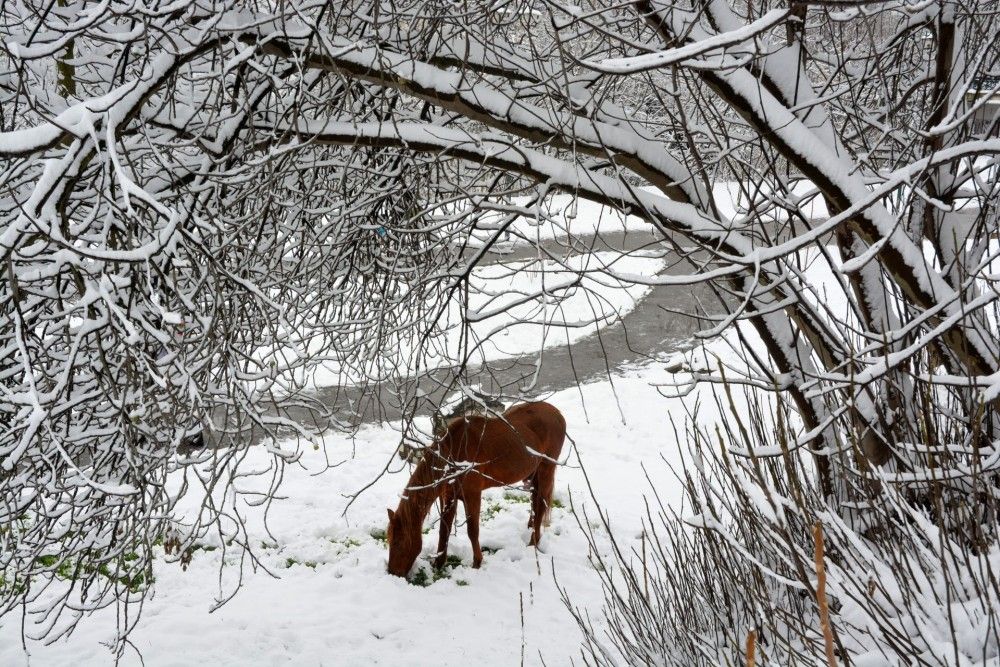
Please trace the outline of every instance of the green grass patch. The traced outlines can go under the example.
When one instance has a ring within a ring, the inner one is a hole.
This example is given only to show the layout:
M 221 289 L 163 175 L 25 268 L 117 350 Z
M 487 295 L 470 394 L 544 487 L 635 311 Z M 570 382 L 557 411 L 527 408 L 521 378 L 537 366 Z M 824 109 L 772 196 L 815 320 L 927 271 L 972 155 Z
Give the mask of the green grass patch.
M 503 500 L 510 503 L 525 504 L 531 505 L 531 494 L 523 491 L 513 490 L 506 490 L 503 496 Z M 552 508 L 565 509 L 565 504 L 557 498 L 553 498 L 551 504 Z
M 412 585 L 423 587 L 428 587 L 439 578 L 434 573 L 428 574 L 428 570 L 420 567 L 407 581 Z
M 58 561 L 58 556 L 54 555 L 43 555 L 35 558 L 34 562 L 39 565 L 46 568 L 54 566 Z
M 20 577 L 0 574 L 0 594 L 7 595 L 22 595 L 27 589 L 26 581 Z
M 454 569 L 462 564 L 461 558 L 455 555 L 448 555 L 444 567 L 446 569 L 450 568 Z
M 116 564 L 101 562 L 96 565 L 71 559 L 60 559 L 58 555 L 49 554 L 37 557 L 34 561 L 37 565 L 52 571 L 56 578 L 67 581 L 75 580 L 82 573 L 87 575 L 96 574 L 106 579 L 117 582 L 133 593 L 139 592 L 155 580 L 145 571 L 134 571 L 125 564 L 139 560 L 139 555 L 134 552 L 128 552 L 120 557 Z M 0 579 L 0 589 L 4 588 L 4 583 Z
M 90 576 L 95 573 L 101 577 L 118 583 L 133 593 L 140 592 L 156 581 L 146 570 L 133 570 L 127 567 L 124 558 L 116 564 L 110 564 L 106 562 L 100 563 L 95 566 L 91 564 L 86 564 L 79 566 L 75 563 L 68 560 L 60 562 L 55 572 L 56 577 L 65 580 L 74 580 L 81 572 Z
M 481 521 L 486 522 L 495 518 L 505 508 L 500 503 L 490 502 L 481 513 Z
M 452 571 L 463 564 L 461 558 L 455 555 L 448 555 L 444 566 L 440 569 L 435 569 L 428 563 L 426 564 L 422 563 L 420 567 L 407 581 L 412 585 L 423 587 L 427 587 L 442 579 L 450 578 Z M 466 583 L 458 585 L 467 585 L 467 581 Z
M 361 546 L 361 542 L 357 539 L 352 537 L 341 538 L 343 539 L 333 538 L 329 538 L 330 543 L 349 549 Z M 385 541 L 384 532 L 380 541 Z

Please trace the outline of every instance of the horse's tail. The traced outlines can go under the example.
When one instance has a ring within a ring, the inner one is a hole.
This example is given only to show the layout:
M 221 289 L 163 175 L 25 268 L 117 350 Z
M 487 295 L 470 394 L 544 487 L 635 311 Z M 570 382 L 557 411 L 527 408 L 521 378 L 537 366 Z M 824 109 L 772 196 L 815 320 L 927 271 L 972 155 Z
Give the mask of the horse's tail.
M 570 436 L 566 427 L 566 421 L 562 413 L 557 411 L 559 416 L 561 425 L 560 442 L 557 450 L 560 454 L 565 440 L 569 440 L 574 449 L 578 447 L 574 439 Z M 551 523 L 550 517 L 552 508 L 552 502 L 554 494 L 554 469 L 553 472 L 553 482 L 549 487 L 547 496 L 545 499 L 545 513 L 543 519 L 544 526 L 548 527 Z
M 551 524 L 551 515 L 555 486 L 555 476 L 564 443 L 568 438 L 575 449 L 576 443 L 568 434 L 566 426 L 566 420 L 559 410 L 554 411 L 558 418 L 556 432 L 551 434 L 557 442 L 553 442 L 553 461 L 549 462 L 546 480 L 542 488 L 544 505 L 544 513 L 542 519 L 543 525 L 548 528 Z

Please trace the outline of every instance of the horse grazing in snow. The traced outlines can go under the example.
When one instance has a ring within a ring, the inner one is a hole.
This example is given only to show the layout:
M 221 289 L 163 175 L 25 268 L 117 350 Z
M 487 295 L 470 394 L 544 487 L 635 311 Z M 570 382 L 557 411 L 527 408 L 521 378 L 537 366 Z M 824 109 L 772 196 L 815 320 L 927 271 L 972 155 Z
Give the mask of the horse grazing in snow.
M 544 401 L 513 406 L 500 417 L 460 417 L 450 421 L 445 431 L 426 452 L 411 476 L 397 510 L 388 510 L 387 540 L 389 545 L 388 572 L 400 577 L 407 574 L 421 551 L 423 522 L 435 501 L 441 499 L 441 517 L 438 552 L 434 563 L 436 568 L 444 567 L 448 542 L 459 499 L 465 506 L 468 534 L 473 550 L 473 567 L 479 568 L 482 562 L 479 534 L 481 496 L 484 489 L 529 480 L 532 498 L 529 525 L 532 529 L 531 546 L 537 546 L 551 505 L 556 467 L 566 433 L 566 421 L 555 407 Z

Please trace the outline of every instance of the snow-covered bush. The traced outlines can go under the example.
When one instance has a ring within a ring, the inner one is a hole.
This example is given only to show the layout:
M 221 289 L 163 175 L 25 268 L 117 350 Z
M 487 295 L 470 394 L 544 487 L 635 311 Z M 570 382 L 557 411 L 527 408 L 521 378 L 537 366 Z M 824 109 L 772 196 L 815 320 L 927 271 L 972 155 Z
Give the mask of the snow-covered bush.
M 92 4 L 45 2 L 6 3 L 0 7 L 0 441 L 0 616 L 21 610 L 28 636 L 56 639 L 92 609 L 120 603 L 123 638 L 152 583 L 154 554 L 183 562 L 209 530 L 220 544 L 248 548 L 233 498 L 241 494 L 240 478 L 259 473 L 279 476 L 286 455 L 277 452 L 268 471 L 240 470 L 244 448 L 258 441 L 298 435 L 307 439 L 329 424 L 334 407 L 305 392 L 312 369 L 323 360 L 354 372 L 356 402 L 366 398 L 365 381 L 411 363 L 400 350 L 412 350 L 446 294 L 442 281 L 422 283 L 423 271 L 445 275 L 455 254 L 446 240 L 426 233 L 420 203 L 432 186 L 428 164 L 399 151 L 357 150 L 299 160 L 277 146 L 283 139 L 268 131 L 251 138 L 253 121 L 314 104 L 301 98 L 318 80 L 279 60 L 264 68 L 248 66 L 241 38 L 254 37 L 259 26 L 236 9 L 212 2 L 176 3 L 165 9 L 125 2 Z M 205 497 L 202 515 L 179 526 L 172 517 L 176 501 L 185 491 Z M 321 100 L 325 111 L 360 120 L 353 89 Z M 250 494 L 250 505 L 265 505 L 270 498 Z M 355 415 L 340 409 L 341 424 L 351 424 Z M 370 178 L 379 168 L 395 177 Z
M 1000 582 L 996 575 L 1000 562 L 994 445 L 976 449 L 964 423 L 951 415 L 933 414 L 927 421 L 936 432 L 913 429 L 911 436 L 949 443 L 940 449 L 912 444 L 912 452 L 938 459 L 925 473 L 907 473 L 862 465 L 849 441 L 835 458 L 834 471 L 850 487 L 842 491 L 852 500 L 834 503 L 820 492 L 814 474 L 796 445 L 801 433 L 795 415 L 752 390 L 734 400 L 737 389 L 727 384 L 716 396 L 718 424 L 707 424 L 693 415 L 678 440 L 685 453 L 684 466 L 674 471 L 684 488 L 684 509 L 662 506 L 654 487 L 642 540 L 618 542 L 611 551 L 601 545 L 611 530 L 596 532 L 587 521 L 580 524 L 588 530 L 604 584 L 607 617 L 597 621 L 576 615 L 586 637 L 585 660 L 590 665 L 730 665 L 765 664 L 828 665 L 824 626 L 829 628 L 834 665 L 996 665 L 1000 659 Z M 822 536 L 822 568 L 817 565 L 817 526 Z M 820 572 L 825 578 L 825 594 L 818 593 Z M 826 621 L 821 614 L 821 600 L 828 608 Z

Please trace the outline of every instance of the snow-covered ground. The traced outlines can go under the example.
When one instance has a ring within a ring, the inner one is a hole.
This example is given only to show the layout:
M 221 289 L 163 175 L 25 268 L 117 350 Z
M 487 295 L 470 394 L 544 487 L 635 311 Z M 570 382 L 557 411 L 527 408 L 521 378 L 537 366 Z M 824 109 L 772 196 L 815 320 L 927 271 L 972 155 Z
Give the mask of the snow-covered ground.
M 678 450 L 669 419 L 683 416 L 679 400 L 661 398 L 650 384 L 674 378 L 658 366 L 634 369 L 609 381 L 566 390 L 546 398 L 565 413 L 576 448 L 567 442 L 566 464 L 557 475 L 557 506 L 539 552 L 527 546 L 527 504 L 520 490 L 492 490 L 485 499 L 481 541 L 488 550 L 482 570 L 471 570 L 471 554 L 461 518 L 449 551 L 461 559 L 444 577 L 423 587 L 385 573 L 387 549 L 380 537 L 386 522 L 385 508 L 396 504 L 408 471 L 397 464 L 348 508 L 346 497 L 376 477 L 391 457 L 399 435 L 389 428 L 366 427 L 352 442 L 342 435 L 328 435 L 321 450 L 306 450 L 300 464 L 289 467 L 279 500 L 268 517 L 269 534 L 258 519 L 251 522 L 252 540 L 264 565 L 280 578 L 260 570 L 247 572 L 239 595 L 211 614 L 214 599 L 230 592 L 237 570 L 235 565 L 218 577 L 222 550 L 198 550 L 186 572 L 175 563 L 158 562 L 155 590 L 131 639 L 147 666 L 170 665 L 507 665 L 530 664 L 565 665 L 578 653 L 580 634 L 561 600 L 556 582 L 567 590 L 574 604 L 599 616 L 601 592 L 577 519 L 593 507 L 579 463 L 581 458 L 596 494 L 610 515 L 616 535 L 628 544 L 639 535 L 644 504 L 643 462 L 666 502 L 679 503 L 680 488 L 659 456 L 675 461 Z M 73 636 L 48 647 L 30 642 L 26 654 L 19 642 L 19 619 L 8 619 L 0 628 L 0 665 L 107 665 L 111 655 L 102 643 L 114 638 L 114 614 L 103 611 L 84 621 Z M 253 448 L 248 461 L 264 466 L 268 459 L 264 447 Z M 420 562 L 427 569 L 427 556 L 436 546 L 428 534 Z M 140 665 L 139 654 L 130 650 L 121 664 Z M 343 465 L 323 471 L 327 459 Z
M 578 655 L 581 635 L 561 598 L 559 587 L 599 625 L 603 600 L 600 582 L 588 556 L 588 544 L 576 521 L 595 510 L 586 479 L 610 518 L 613 533 L 624 546 L 637 545 L 644 517 L 647 472 L 664 503 L 680 508 L 681 489 L 668 466 L 679 463 L 682 444 L 675 441 L 673 424 L 682 424 L 688 409 L 700 402 L 699 423 L 710 424 L 719 417 L 705 387 L 681 399 L 662 397 L 655 386 L 689 377 L 665 371 L 675 364 L 660 362 L 621 371 L 610 380 L 575 387 L 544 397 L 565 412 L 572 441 L 564 451 L 566 465 L 557 473 L 556 507 L 539 551 L 528 547 L 526 495 L 518 489 L 496 489 L 486 493 L 481 538 L 487 553 L 482 570 L 471 570 L 471 553 L 461 516 L 449 552 L 460 559 L 435 581 L 427 559 L 436 546 L 436 509 L 429 520 L 417 577 L 425 586 L 386 574 L 385 507 L 395 507 L 409 471 L 393 454 L 399 435 L 391 426 L 367 426 L 353 438 L 329 433 L 319 449 L 306 448 L 299 463 L 288 466 L 280 495 L 263 523 L 260 510 L 242 506 L 262 568 L 245 569 L 241 590 L 231 601 L 212 612 L 215 601 L 232 593 L 239 571 L 239 554 L 207 539 L 186 570 L 161 558 L 156 565 L 155 595 L 146 604 L 122 664 L 167 665 L 415 665 L 427 660 L 439 665 L 517 665 L 553 665 L 565 665 Z M 9 618 L 0 625 L 0 665 L 102 665 L 112 660 L 106 645 L 115 635 L 114 613 L 107 609 L 85 620 L 73 636 L 49 646 L 30 641 L 26 653 L 20 643 L 20 619 Z M 805 261 L 805 274 L 828 306 L 839 310 L 836 288 L 823 261 Z M 250 449 L 247 464 L 264 468 L 271 459 L 264 446 Z M 723 340 L 710 344 L 708 356 L 734 361 Z M 705 356 L 693 350 L 691 367 L 705 369 Z M 378 478 L 351 504 L 348 497 Z M 610 548 L 606 540 L 598 539 L 599 549 Z M 821 259 L 811 251 L 802 258 Z M 745 330 L 752 345 L 757 337 Z

